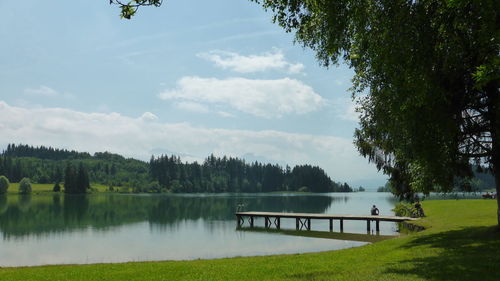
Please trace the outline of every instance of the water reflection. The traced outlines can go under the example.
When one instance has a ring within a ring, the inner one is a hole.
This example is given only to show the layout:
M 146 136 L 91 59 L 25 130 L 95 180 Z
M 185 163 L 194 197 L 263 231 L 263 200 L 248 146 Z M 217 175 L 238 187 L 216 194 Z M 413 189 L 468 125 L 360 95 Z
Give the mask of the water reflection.
M 3 195 L 0 195 L 0 215 L 1 215 L 6 211 L 8 206 L 7 205 L 7 196 Z
M 330 206 L 332 202 L 349 200 L 346 198 L 321 195 L 296 196 L 280 195 L 207 195 L 203 196 L 181 195 L 138 196 L 134 195 L 58 195 L 32 196 L 28 195 L 20 196 L 0 196 L 0 231 L 5 239 L 17 238 L 29 235 L 39 236 L 88 228 L 106 230 L 117 226 L 145 221 L 149 223 L 152 229 L 163 230 L 170 228 L 176 228 L 181 222 L 202 220 L 210 225 L 215 221 L 233 221 L 235 208 L 239 204 L 244 204 L 246 210 L 282 212 L 301 212 L 324 213 Z

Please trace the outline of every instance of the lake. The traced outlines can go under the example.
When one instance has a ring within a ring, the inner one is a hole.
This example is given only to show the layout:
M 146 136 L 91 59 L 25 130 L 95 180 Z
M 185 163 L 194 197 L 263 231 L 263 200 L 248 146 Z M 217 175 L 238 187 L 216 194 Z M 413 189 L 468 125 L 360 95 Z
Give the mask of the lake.
M 367 235 L 365 221 L 344 221 L 344 232 L 361 234 L 353 236 L 355 241 L 341 240 L 348 236 L 337 235 L 337 239 L 330 239 L 309 237 L 313 233 L 328 233 L 328 221 L 312 220 L 312 231 L 295 231 L 295 219 L 282 219 L 281 225 L 282 231 L 265 231 L 263 219 L 257 219 L 253 229 L 248 227 L 238 228 L 234 213 L 239 204 L 244 204 L 244 211 L 299 212 L 334 214 L 353 214 L 368 215 L 373 203 L 379 208 L 381 215 L 393 215 L 392 209 L 397 200 L 389 193 L 362 192 L 356 193 L 298 194 L 279 193 L 273 194 L 179 194 L 157 195 L 99 194 L 80 196 L 43 194 L 30 196 L 10 195 L 0 197 L 0 266 L 25 266 L 51 264 L 75 264 L 162 260 L 181 260 L 312 252 L 340 249 L 364 245 L 377 235 Z M 382 221 L 380 235 L 397 235 L 397 225 Z M 334 222 L 334 234 L 339 234 L 338 221 Z

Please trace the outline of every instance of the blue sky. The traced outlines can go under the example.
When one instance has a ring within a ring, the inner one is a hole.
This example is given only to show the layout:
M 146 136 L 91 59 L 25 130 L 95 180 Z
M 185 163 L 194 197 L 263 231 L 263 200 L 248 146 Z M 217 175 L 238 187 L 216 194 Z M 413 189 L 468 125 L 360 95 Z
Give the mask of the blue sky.
M 92 152 L 105 150 L 147 160 L 151 154 L 174 153 L 189 161 L 202 159 L 209 154 L 228 155 L 292 165 L 309 163 L 323 167 L 334 180 L 373 188 L 384 183 L 385 177 L 357 153 L 351 141 L 357 118 L 348 90 L 353 72 L 344 65 L 325 69 L 318 64 L 312 51 L 293 43 L 293 37 L 271 22 L 271 16 L 258 5 L 246 0 L 168 0 L 159 8 L 141 8 L 137 16 L 130 20 L 119 19 L 119 8 L 109 5 L 109 1 L 68 0 L 39 1 L 0 1 L 3 14 L 0 18 L 0 126 L 0 145 L 4 147 L 11 142 L 53 146 Z

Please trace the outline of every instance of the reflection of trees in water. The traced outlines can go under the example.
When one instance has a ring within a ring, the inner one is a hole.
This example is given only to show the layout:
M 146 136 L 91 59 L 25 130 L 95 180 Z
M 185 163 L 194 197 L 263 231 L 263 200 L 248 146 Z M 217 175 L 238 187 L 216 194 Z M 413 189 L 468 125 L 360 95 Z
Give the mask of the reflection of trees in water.
M 262 195 L 240 196 L 235 195 L 221 196 L 209 196 L 155 195 L 151 196 L 131 195 L 56 195 L 52 196 L 38 196 L 27 198 L 19 197 L 15 200 L 0 199 L 0 218 L 0 230 L 6 238 L 30 235 L 44 235 L 81 229 L 89 227 L 100 230 L 135 222 L 149 221 L 152 227 L 161 229 L 174 228 L 180 223 L 186 221 L 193 221 L 201 219 L 211 223 L 215 221 L 234 220 L 234 213 L 238 204 L 245 204 L 245 210 L 282 212 L 304 212 L 321 213 L 327 210 L 330 205 L 335 199 L 329 196 L 315 195 L 290 196 L 278 195 Z
M 63 205 L 63 215 L 65 224 L 74 225 L 85 220 L 88 214 L 89 204 L 89 200 L 87 196 L 75 195 L 65 195 Z M 54 211 L 58 206 L 54 204 L 53 203 L 52 207 Z
M 9 199 L 6 210 L 0 214 L 0 230 L 5 238 L 26 236 L 27 235 L 39 235 L 56 233 L 70 231 L 85 228 L 89 226 L 96 228 L 103 228 L 115 225 L 120 225 L 131 221 L 137 221 L 138 218 L 131 216 L 136 214 L 131 210 L 127 213 L 124 211 L 129 210 L 123 205 L 115 205 L 107 204 L 106 200 L 101 200 L 92 196 L 76 195 L 56 195 L 52 196 L 36 196 L 29 198 L 24 198 L 20 196 L 9 196 Z M 110 214 L 116 213 L 115 206 L 122 207 L 116 211 L 123 213 L 123 215 L 118 216 L 114 219 L 109 220 Z
M 180 220 L 195 220 L 199 219 L 212 220 L 229 220 L 234 219 L 234 213 L 238 204 L 244 204 L 244 210 L 282 212 L 300 212 L 323 213 L 330 205 L 333 199 L 328 196 L 260 196 L 238 197 L 234 196 L 224 197 L 217 196 L 205 197 L 199 197 L 169 196 L 161 198 L 159 202 L 151 209 L 149 221 L 153 223 L 164 224 L 168 224 Z
M 31 205 L 32 198 L 31 194 L 21 194 L 20 196 L 19 194 L 18 204 L 19 208 L 24 212 L 28 211 L 30 209 Z
M 7 196 L 5 195 L 0 195 L 0 215 L 4 213 L 7 209 L 8 207 L 7 200 Z

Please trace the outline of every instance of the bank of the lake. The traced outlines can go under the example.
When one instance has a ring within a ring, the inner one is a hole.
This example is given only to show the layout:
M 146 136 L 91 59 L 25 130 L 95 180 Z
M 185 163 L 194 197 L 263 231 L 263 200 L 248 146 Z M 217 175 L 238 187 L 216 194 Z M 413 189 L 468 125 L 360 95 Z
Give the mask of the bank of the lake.
M 495 231 L 496 219 L 496 202 L 492 200 L 438 200 L 424 202 L 424 207 L 428 216 L 418 223 L 428 228 L 421 232 L 356 248 L 327 252 L 304 254 L 187 261 L 144 262 L 134 263 L 29 267 L 0 269 L 0 280 L 500 280 L 500 273 L 496 268 L 500 262 L 500 232 Z

